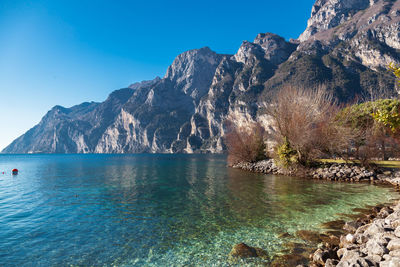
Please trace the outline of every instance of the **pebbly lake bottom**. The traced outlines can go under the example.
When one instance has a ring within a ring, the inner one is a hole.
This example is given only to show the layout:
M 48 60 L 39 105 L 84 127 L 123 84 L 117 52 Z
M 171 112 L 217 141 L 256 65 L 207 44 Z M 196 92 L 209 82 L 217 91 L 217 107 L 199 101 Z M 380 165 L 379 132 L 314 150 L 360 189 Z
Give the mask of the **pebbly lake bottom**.
M 300 230 L 325 231 L 322 226 L 324 222 L 342 219 L 354 209 L 391 201 L 400 197 L 393 188 L 364 184 L 338 183 L 308 180 L 299 178 L 251 173 L 226 167 L 226 158 L 221 155 L 173 155 L 143 154 L 139 155 L 0 155 L 0 252 L 0 266 L 58 266 L 73 265 L 96 266 L 224 266 L 241 265 L 256 266 L 268 264 L 270 260 L 252 259 L 236 262 L 227 259 L 233 245 L 241 242 L 267 250 L 270 259 L 281 254 L 288 243 L 317 246 L 297 237 L 295 233 Z M 13 167 L 21 170 L 17 176 L 12 176 L 10 171 Z

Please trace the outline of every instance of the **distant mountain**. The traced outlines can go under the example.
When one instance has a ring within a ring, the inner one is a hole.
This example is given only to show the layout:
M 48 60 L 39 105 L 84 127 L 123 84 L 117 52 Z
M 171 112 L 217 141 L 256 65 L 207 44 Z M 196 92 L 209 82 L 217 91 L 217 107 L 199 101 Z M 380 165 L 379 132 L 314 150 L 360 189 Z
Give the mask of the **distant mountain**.
M 185 52 L 177 57 L 167 71 L 164 77 L 133 84 L 127 88 L 114 91 L 103 103 L 85 103 L 69 108 L 56 106 L 45 115 L 40 123 L 18 138 L 2 151 L 6 153 L 134 153 L 147 152 L 173 153 L 220 152 L 224 150 L 223 137 L 225 119 L 233 119 L 238 125 L 257 120 L 266 123 L 268 119 L 263 110 L 271 95 L 285 84 L 312 86 L 323 83 L 327 85 L 342 102 L 350 101 L 357 95 L 371 96 L 382 93 L 398 94 L 393 76 L 385 69 L 390 62 L 400 63 L 400 1 L 379 0 L 316 0 L 307 27 L 297 40 L 285 41 L 282 37 L 271 33 L 259 34 L 253 42 L 244 41 L 235 55 L 220 55 L 206 47 Z

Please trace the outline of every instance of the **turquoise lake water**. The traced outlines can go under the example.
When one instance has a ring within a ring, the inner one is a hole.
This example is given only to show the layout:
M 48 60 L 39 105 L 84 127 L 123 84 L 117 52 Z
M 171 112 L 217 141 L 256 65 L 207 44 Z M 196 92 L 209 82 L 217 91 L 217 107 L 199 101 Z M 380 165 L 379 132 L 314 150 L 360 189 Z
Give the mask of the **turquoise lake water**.
M 242 242 L 265 249 L 271 257 L 280 252 L 285 241 L 277 236 L 286 232 L 292 234 L 301 229 L 322 231 L 320 223 L 340 218 L 339 213 L 351 213 L 352 209 L 386 202 L 399 196 L 393 189 L 365 184 L 331 183 L 279 176 L 255 174 L 226 167 L 225 157 L 220 155 L 0 155 L 0 266 L 68 266 L 72 265 L 95 266 L 229 266 L 227 254 L 234 244 Z M 16 176 L 11 175 L 12 168 L 18 168 L 21 172 Z M 250 261 L 239 264 L 257 265 L 261 262 Z M 293 237 L 293 241 L 300 242 Z

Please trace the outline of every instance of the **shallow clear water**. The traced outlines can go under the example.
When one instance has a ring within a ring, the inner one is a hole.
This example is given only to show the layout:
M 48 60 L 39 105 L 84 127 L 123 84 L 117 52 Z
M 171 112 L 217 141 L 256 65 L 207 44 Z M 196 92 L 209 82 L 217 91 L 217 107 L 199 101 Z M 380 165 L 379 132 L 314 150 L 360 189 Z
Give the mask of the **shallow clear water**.
M 224 156 L 196 155 L 0 155 L 0 266 L 116 265 L 121 266 L 211 266 L 228 265 L 227 256 L 233 244 L 242 242 L 267 250 L 271 257 L 280 251 L 284 241 L 277 235 L 284 232 L 293 233 L 301 229 L 321 230 L 320 223 L 340 218 L 339 213 L 350 213 L 354 208 L 386 202 L 399 196 L 392 189 L 363 184 L 317 182 L 302 179 L 279 176 L 255 174 L 228 168 Z M 17 176 L 12 176 L 10 172 L 14 168 L 21 170 Z

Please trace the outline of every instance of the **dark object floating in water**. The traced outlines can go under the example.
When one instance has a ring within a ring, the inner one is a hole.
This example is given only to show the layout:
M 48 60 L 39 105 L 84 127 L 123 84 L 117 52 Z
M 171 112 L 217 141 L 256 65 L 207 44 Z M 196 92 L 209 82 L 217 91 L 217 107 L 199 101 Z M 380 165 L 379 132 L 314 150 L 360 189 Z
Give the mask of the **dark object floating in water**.
M 18 169 L 13 169 L 12 172 L 13 175 L 17 175 L 18 173 Z

